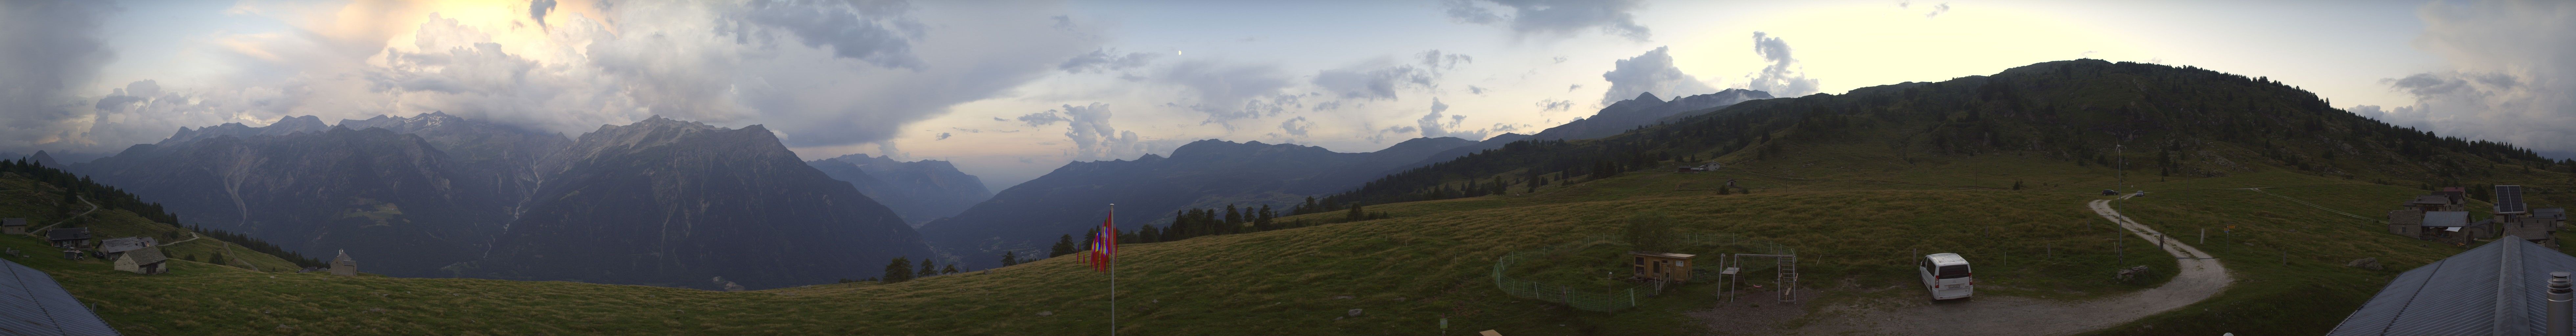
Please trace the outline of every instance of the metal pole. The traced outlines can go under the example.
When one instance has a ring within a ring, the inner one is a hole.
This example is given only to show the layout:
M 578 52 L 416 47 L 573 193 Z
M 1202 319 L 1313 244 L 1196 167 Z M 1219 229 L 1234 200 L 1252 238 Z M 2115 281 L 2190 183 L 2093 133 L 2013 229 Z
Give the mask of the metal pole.
M 1115 281 L 1115 261 L 1116 259 L 1114 255 L 1103 255 L 1108 258 L 1108 265 L 1110 276 L 1110 297 L 1111 301 L 1110 308 L 1110 335 L 1115 336 L 1117 328 L 1115 302 L 1116 302 Z M 1108 237 L 1110 246 L 1114 246 L 1116 234 L 1114 224 L 1110 225 L 1111 232 L 1104 232 Z M 1114 218 L 1115 203 L 1109 205 L 1110 206 L 1111 219 Z

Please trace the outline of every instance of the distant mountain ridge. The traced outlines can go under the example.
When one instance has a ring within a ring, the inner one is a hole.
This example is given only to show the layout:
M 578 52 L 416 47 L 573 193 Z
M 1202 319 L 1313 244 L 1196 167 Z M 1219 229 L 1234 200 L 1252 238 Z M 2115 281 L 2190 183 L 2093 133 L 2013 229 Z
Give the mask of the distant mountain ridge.
M 952 163 L 937 160 L 899 161 L 886 157 L 878 157 L 861 154 L 852 154 L 828 159 L 807 161 L 811 165 L 837 180 L 851 183 L 863 193 L 892 209 L 915 227 L 931 220 L 957 215 L 973 205 L 991 197 L 992 193 L 978 177 L 961 172 Z
M 1351 189 L 1435 153 L 1475 143 L 1469 140 L 1445 137 L 1412 139 L 1372 153 L 1342 153 L 1305 145 L 1201 140 L 1178 147 L 1170 157 L 1148 154 L 1137 159 L 1069 163 L 1036 179 L 1012 187 L 954 217 L 933 221 L 921 228 L 924 237 L 949 256 L 960 258 L 969 267 L 997 267 L 999 254 L 1015 250 L 1022 256 L 1040 256 L 1062 234 L 1081 234 L 1097 224 L 1113 202 L 1123 214 L 1118 219 L 1120 227 L 1125 228 L 1171 220 L 1173 211 L 1236 204 L 1258 207 L 1263 204 L 1283 206 L 1299 203 L 1304 197 Z
M 475 263 L 471 273 L 509 279 L 568 280 L 720 289 L 723 284 L 707 280 L 720 277 L 754 290 L 871 277 L 882 271 L 883 261 L 902 256 L 927 257 L 930 251 L 917 234 L 889 209 L 804 163 L 760 125 L 733 129 L 656 117 L 625 126 L 603 126 L 548 159 L 542 171 L 551 171 L 525 213 L 496 241 L 488 257 Z
M 1598 111 L 1595 115 L 1550 128 L 1532 135 L 1531 139 L 1548 140 L 1591 139 L 1620 134 L 1640 127 L 1667 121 L 1671 117 L 1704 113 L 1745 101 L 1775 98 L 1768 93 L 1761 91 L 1738 89 L 1728 89 L 1715 93 L 1681 97 L 1669 101 L 1661 100 L 1650 92 L 1641 94 L 1635 98 L 1614 103 Z

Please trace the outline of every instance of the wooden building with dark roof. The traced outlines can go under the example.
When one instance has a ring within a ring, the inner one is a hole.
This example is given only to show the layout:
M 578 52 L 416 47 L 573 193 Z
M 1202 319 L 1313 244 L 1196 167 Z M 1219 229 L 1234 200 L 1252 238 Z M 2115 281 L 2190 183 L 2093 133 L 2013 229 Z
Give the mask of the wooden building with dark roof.
M 49 240 L 54 247 L 59 248 L 85 248 L 90 247 L 91 234 L 88 228 L 58 228 L 48 230 L 47 235 Z
M 6 218 L 0 220 L 0 234 L 17 235 L 23 235 L 28 233 L 29 228 L 25 218 Z

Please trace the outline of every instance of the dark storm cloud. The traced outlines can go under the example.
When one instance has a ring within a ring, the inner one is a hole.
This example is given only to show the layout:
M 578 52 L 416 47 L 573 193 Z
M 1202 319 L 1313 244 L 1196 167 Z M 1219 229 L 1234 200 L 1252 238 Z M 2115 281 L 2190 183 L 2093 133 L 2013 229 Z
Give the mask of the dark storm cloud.
M 0 47 L 0 78 L 0 131 L 0 147 L 19 147 L 80 141 L 86 131 L 76 125 L 84 115 L 78 110 L 88 108 L 89 102 L 77 98 L 73 88 L 88 84 L 115 55 L 101 39 L 102 18 L 119 9 L 108 3 L 97 1 L 35 1 L 0 1 Z
M 1639 0 L 1443 0 L 1445 16 L 1460 22 L 1489 25 L 1506 25 L 1518 35 L 1524 37 L 1534 36 L 1563 37 L 1589 30 L 1597 30 L 1603 33 L 1636 41 L 1646 41 L 1651 35 L 1647 27 L 1637 24 L 1630 12 L 1638 9 L 1643 3 Z
M 2432 3 L 2419 8 L 2418 15 L 2424 22 L 2424 33 L 2416 39 L 2415 46 L 2445 58 L 2452 69 L 2417 73 L 2380 81 L 2392 90 L 2412 95 L 2415 101 L 2411 106 L 2355 106 L 2348 111 L 2394 124 L 2424 129 L 2448 136 L 2508 142 L 2546 153 L 2576 153 L 2576 129 L 2566 125 L 2576 125 L 2576 84 L 2566 80 L 2576 77 L 2576 2 L 2499 0 Z
M 542 27 L 549 25 L 545 21 L 546 16 L 558 3 L 554 0 L 536 0 L 531 2 L 529 11 L 531 19 L 535 21 Z
M 756 2 L 739 17 L 745 22 L 776 28 L 790 33 L 808 47 L 822 48 L 829 45 L 839 57 L 862 60 L 880 66 L 894 68 L 919 68 L 925 65 L 913 52 L 913 40 L 922 38 L 924 25 L 906 14 L 911 10 L 909 3 L 902 1 L 845 1 L 785 0 Z
M 1196 100 L 1185 104 L 1174 104 L 1209 116 L 1204 122 L 1223 124 L 1234 120 L 1266 117 L 1283 112 L 1287 105 L 1280 101 L 1298 99 L 1293 95 L 1282 94 L 1283 90 L 1292 85 L 1291 77 L 1276 66 L 1263 64 L 1230 64 L 1207 60 L 1190 60 L 1176 63 L 1164 68 L 1151 81 L 1183 88 Z

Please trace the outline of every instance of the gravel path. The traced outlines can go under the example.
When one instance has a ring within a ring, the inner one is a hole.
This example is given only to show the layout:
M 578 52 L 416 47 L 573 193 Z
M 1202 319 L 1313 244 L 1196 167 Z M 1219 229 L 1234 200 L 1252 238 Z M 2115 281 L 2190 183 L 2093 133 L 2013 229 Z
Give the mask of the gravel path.
M 2179 308 L 2212 297 L 2234 281 L 2218 260 L 2176 239 L 2165 242 L 2163 250 L 2177 258 L 2181 272 L 2162 286 L 2124 295 L 2085 301 L 2063 301 L 2016 297 L 1982 296 L 1961 302 L 1933 303 L 1918 299 L 1895 302 L 1877 302 L 1882 306 L 1893 303 L 1894 308 L 1845 306 L 1826 309 L 1828 317 L 1799 330 L 1797 334 L 1820 335 L 2069 335 L 2115 326 L 2154 314 Z M 2110 200 L 2095 200 L 2088 204 L 2093 211 L 2150 243 L 2155 243 L 2162 234 L 2127 218 L 2110 207 Z

